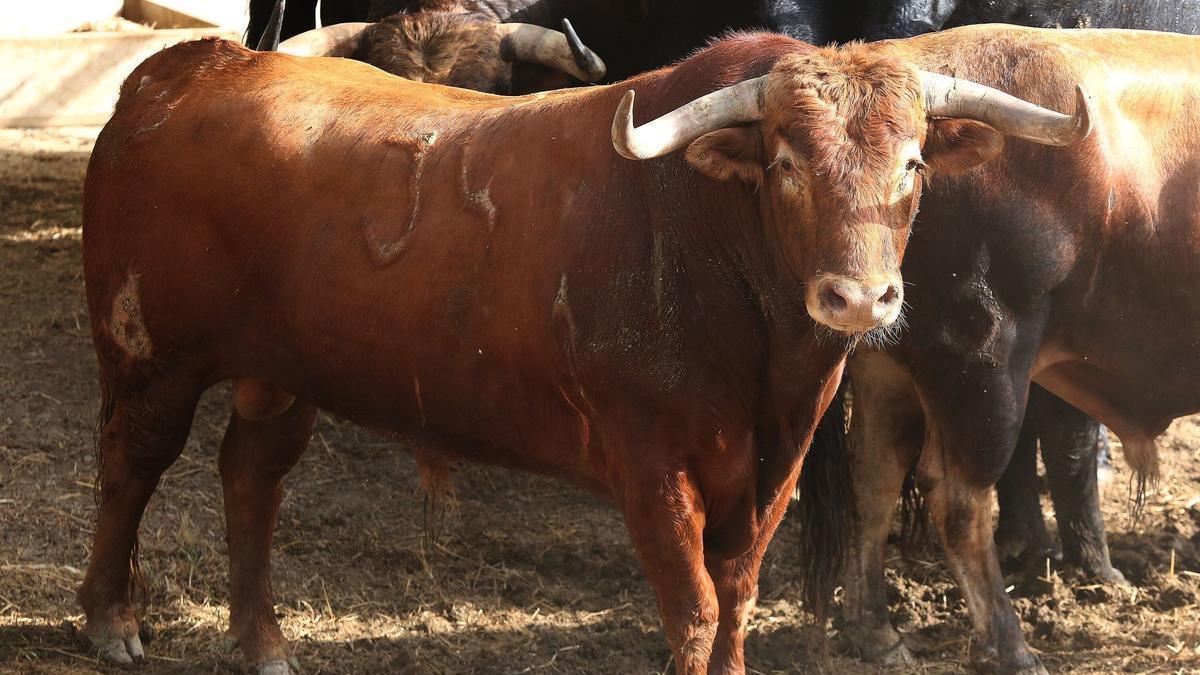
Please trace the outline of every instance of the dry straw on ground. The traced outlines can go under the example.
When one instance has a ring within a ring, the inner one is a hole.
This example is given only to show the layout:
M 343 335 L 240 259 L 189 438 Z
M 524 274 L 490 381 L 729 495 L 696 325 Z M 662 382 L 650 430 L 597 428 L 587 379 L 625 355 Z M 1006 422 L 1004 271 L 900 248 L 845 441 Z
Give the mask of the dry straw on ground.
M 478 466 L 456 472 L 458 506 L 435 543 L 424 538 L 424 509 L 413 464 L 397 443 L 323 416 L 306 456 L 288 481 L 275 548 L 275 576 L 279 616 L 307 673 L 445 673 L 662 672 L 671 666 L 649 589 L 643 580 L 618 516 L 599 502 L 555 482 Z M 49 132 L 0 131 L 0 535 L 0 672 L 67 673 L 116 672 L 80 649 L 72 628 L 82 619 L 72 597 L 86 565 L 93 518 L 91 427 L 98 399 L 83 300 L 80 261 L 80 190 L 93 129 Z M 1122 465 L 1105 501 L 1115 562 L 1135 584 L 1128 588 L 1103 587 L 1042 567 L 1012 577 L 1013 595 L 1032 644 L 1054 672 L 1200 672 L 1200 423 L 1194 418 L 1177 422 L 1164 441 L 1164 479 L 1136 531 L 1129 522 Z M 164 479 L 142 525 L 142 556 L 150 591 L 144 615 L 155 631 L 144 673 L 223 672 L 239 669 L 237 655 L 224 652 L 226 550 L 215 455 L 226 417 L 228 392 L 222 388 L 207 395 L 185 453 Z M 911 672 L 967 672 L 969 629 L 964 606 L 935 549 L 911 561 L 892 560 L 893 614 L 924 661 Z M 794 523 L 785 522 L 764 566 L 760 607 L 755 612 L 747 657 L 753 673 L 818 671 L 806 617 L 797 604 L 793 561 L 798 552 Z M 877 672 L 837 655 L 831 664 L 837 672 Z

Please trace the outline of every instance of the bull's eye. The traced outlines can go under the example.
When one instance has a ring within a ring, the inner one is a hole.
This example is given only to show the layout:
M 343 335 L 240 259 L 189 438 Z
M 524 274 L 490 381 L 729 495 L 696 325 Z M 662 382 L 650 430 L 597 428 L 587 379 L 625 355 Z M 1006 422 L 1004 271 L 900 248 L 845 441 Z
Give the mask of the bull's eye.
M 786 172 L 792 172 L 795 168 L 794 162 L 790 158 L 782 157 L 776 160 L 775 164 L 782 170 Z
M 905 166 L 905 170 L 909 172 L 916 171 L 921 172 L 926 168 L 924 162 L 919 159 L 910 159 Z

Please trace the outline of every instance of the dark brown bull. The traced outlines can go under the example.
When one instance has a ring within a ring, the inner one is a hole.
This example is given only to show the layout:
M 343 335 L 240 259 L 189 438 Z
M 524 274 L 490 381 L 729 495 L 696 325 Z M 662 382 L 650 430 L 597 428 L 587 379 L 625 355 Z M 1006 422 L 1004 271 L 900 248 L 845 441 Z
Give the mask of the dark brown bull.
M 1051 153 L 1026 143 L 1013 142 L 988 166 L 937 182 L 927 193 L 903 269 L 909 287 L 909 328 L 894 348 L 856 353 L 849 366 L 855 393 L 850 435 L 860 529 L 846 586 L 846 630 L 865 656 L 905 662 L 910 655 L 889 620 L 883 569 L 885 542 L 905 470 L 917 460 L 917 482 L 923 492 L 975 626 L 974 656 L 1003 672 L 1042 673 L 1045 669 L 1024 642 L 993 547 L 990 491 L 1003 472 L 1018 439 L 1031 380 L 1110 427 L 1122 440 L 1126 460 L 1143 480 L 1158 471 L 1154 439 L 1174 417 L 1198 411 L 1200 319 L 1193 293 L 1200 285 L 1200 216 L 1196 188 L 1200 170 L 1199 119 L 1200 71 L 1193 57 L 1200 39 L 1188 36 L 1120 30 L 1058 31 L 980 25 L 879 45 L 878 49 L 926 67 L 1000 87 L 1051 107 L 1069 101 L 1076 81 L 1097 94 L 1096 133 L 1070 153 Z
M 461 87 L 495 94 L 509 94 L 514 92 L 514 65 L 535 64 L 558 74 L 528 73 L 515 89 L 519 92 L 565 86 L 570 83 L 568 75 L 579 81 L 594 82 L 604 77 L 606 69 L 601 58 L 582 44 L 568 20 L 562 20 L 563 33 L 533 24 L 497 22 L 491 15 L 467 10 L 456 3 L 446 8 L 394 15 L 375 23 L 343 23 L 302 33 L 281 43 L 277 51 L 298 56 L 338 56 L 356 58 L 392 74 L 414 81 Z
M 234 380 L 233 413 L 220 455 L 231 559 L 230 630 L 248 662 L 268 672 L 287 672 L 287 645 L 274 617 L 268 558 L 283 477 L 303 452 L 319 405 L 369 427 L 404 433 L 422 456 L 494 463 L 556 476 L 591 491 L 620 509 L 657 599 L 679 672 L 742 671 L 745 622 L 754 603 L 761 556 L 786 507 L 817 419 L 837 387 L 848 339 L 887 327 L 902 301 L 897 271 L 921 188 L 920 167 L 946 176 L 985 160 L 1001 148 L 1000 129 L 1049 143 L 1068 144 L 1088 131 L 1086 109 L 1069 118 L 963 81 L 929 75 L 863 45 L 823 51 L 776 35 L 729 39 L 681 64 L 622 84 L 510 99 L 405 81 L 352 61 L 259 54 L 219 39 L 182 44 L 148 59 L 125 82 L 114 116 L 97 140 L 84 188 L 84 262 L 92 329 L 105 393 L 100 440 L 100 516 L 87 574 L 78 596 L 87 616 L 86 633 L 108 659 L 128 664 L 144 655 L 130 598 L 131 556 L 142 512 L 161 475 L 183 448 L 199 394 L 218 381 Z M 633 91 L 638 92 L 647 123 L 633 128 Z

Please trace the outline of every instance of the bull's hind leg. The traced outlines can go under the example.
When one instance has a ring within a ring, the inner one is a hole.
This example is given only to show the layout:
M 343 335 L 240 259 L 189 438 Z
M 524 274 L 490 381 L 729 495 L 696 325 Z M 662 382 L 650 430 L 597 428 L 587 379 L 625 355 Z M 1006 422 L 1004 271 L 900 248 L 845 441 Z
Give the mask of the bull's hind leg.
M 923 412 L 908 375 L 882 354 L 869 354 L 853 358 L 850 368 L 854 399 L 849 434 L 849 448 L 857 525 L 852 541 L 846 576 L 843 631 L 863 659 L 888 663 L 907 663 L 913 659 L 890 621 L 883 565 L 887 538 L 905 475 L 920 450 L 923 439 Z
M 87 618 L 84 632 L 106 660 L 127 665 L 144 658 L 137 617 L 132 606 L 132 587 L 135 580 L 137 531 L 144 510 L 163 472 L 178 458 L 189 433 L 195 407 L 202 387 L 190 379 L 162 378 L 136 394 L 116 392 L 111 414 L 99 433 L 99 516 L 87 572 L 77 596 Z
M 1030 396 L 1029 411 L 1036 411 L 1041 422 L 1039 432 L 1042 438 L 1042 452 L 1066 561 L 1080 566 L 1085 573 L 1109 583 L 1126 583 L 1123 575 L 1112 567 L 1106 540 L 1103 518 L 1100 511 L 1097 473 L 1099 445 L 1102 439 L 1100 425 L 1084 413 L 1045 391 L 1043 397 Z
M 1053 541 L 1046 529 L 1041 509 L 1037 461 L 1038 431 L 1041 425 L 1033 404 L 1038 389 L 1030 388 L 1030 402 L 1013 455 L 996 485 L 999 508 L 998 523 L 994 539 L 1001 561 L 1040 562 L 1047 557 L 1058 558 Z M 1043 389 L 1040 395 L 1049 396 Z
M 289 655 L 286 641 L 276 620 L 270 574 L 270 549 L 282 493 L 282 481 L 306 448 L 316 416 L 316 407 L 306 403 L 294 402 L 290 395 L 257 382 L 241 380 L 235 384 L 235 406 L 221 447 L 219 464 L 223 487 L 230 560 L 230 636 L 241 650 L 245 660 L 263 674 L 284 675 L 289 672 Z

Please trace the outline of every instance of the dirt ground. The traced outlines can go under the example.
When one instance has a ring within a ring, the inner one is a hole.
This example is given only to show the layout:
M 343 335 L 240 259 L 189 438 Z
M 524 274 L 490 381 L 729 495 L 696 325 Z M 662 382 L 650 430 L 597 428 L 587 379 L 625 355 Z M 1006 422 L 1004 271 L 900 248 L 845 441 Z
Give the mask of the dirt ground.
M 458 511 L 444 519 L 437 542 L 424 537 L 425 510 L 413 463 L 398 444 L 324 415 L 304 459 L 288 480 L 274 552 L 274 580 L 282 625 L 307 673 L 416 673 L 665 672 L 673 668 L 652 600 L 618 516 L 600 502 L 556 482 L 497 469 L 468 467 L 457 473 Z M 86 565 L 94 516 L 92 430 L 99 398 L 83 296 L 79 202 L 85 168 L 95 129 L 0 133 L 0 673 L 115 673 L 81 648 L 74 631 L 82 619 L 73 597 Z M 1120 454 L 1104 503 L 1115 565 L 1133 582 L 1131 587 L 1100 587 L 1052 569 L 1014 575 L 1009 582 L 1028 637 L 1053 673 L 1200 673 L 1200 416 L 1177 421 L 1163 441 L 1164 478 L 1136 529 L 1131 521 Z M 165 476 L 142 524 L 142 563 L 150 585 L 142 616 L 155 632 L 144 673 L 238 671 L 238 657 L 222 649 L 227 566 L 216 452 L 226 419 L 228 391 L 220 388 L 206 396 L 184 455 Z M 922 663 L 890 672 L 948 673 L 968 671 L 969 623 L 961 596 L 949 580 L 935 548 L 905 560 L 895 551 L 889 572 L 894 616 Z M 810 621 L 798 604 L 794 559 L 799 549 L 794 522 L 785 521 L 768 555 L 747 650 L 752 672 L 821 672 L 822 667 Z M 837 654 L 829 664 L 836 673 L 880 672 Z M 835 628 L 829 632 L 835 655 L 841 642 Z

